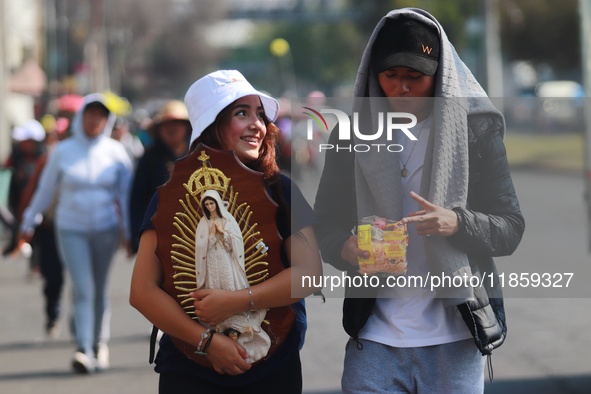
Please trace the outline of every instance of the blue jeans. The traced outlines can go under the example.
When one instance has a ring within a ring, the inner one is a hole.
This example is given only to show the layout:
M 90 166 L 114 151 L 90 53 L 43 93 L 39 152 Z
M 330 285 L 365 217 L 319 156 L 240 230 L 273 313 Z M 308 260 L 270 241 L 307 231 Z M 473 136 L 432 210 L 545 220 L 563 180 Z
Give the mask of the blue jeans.
M 112 259 L 119 243 L 119 233 L 117 228 L 89 233 L 69 230 L 57 229 L 60 254 L 72 280 L 74 303 L 74 318 L 77 344 L 80 349 L 90 356 L 94 354 L 92 349 L 100 343 L 106 343 L 110 336 L 110 306 L 108 294 L 108 275 Z

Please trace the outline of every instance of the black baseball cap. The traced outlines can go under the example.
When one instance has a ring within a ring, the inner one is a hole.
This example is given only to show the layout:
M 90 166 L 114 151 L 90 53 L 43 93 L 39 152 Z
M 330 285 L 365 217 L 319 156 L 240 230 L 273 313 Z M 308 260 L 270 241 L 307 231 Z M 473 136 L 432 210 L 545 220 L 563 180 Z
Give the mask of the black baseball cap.
M 437 30 L 413 19 L 403 18 L 404 19 L 388 20 L 379 32 L 372 49 L 372 66 L 376 74 L 394 67 L 401 66 L 409 67 L 426 75 L 434 75 L 438 68 L 439 48 L 439 39 Z

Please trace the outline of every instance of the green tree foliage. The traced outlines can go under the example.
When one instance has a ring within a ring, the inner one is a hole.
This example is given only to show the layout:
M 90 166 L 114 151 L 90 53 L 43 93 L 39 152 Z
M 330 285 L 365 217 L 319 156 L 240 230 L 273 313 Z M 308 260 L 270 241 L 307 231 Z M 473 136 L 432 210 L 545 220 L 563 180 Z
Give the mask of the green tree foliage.
M 531 60 L 534 64 L 544 63 L 549 65 L 559 74 L 570 71 L 579 67 L 581 59 L 580 42 L 580 23 L 578 13 L 578 0 L 563 0 L 559 2 L 552 0 L 504 0 L 501 4 L 503 8 L 502 17 L 502 37 L 503 47 L 509 58 L 513 60 Z
M 64 31 L 68 38 L 57 42 L 67 54 L 67 74 L 72 74 L 88 61 L 88 43 L 93 33 L 93 21 L 103 19 L 99 33 L 104 37 L 110 74 L 111 88 L 131 99 L 164 96 L 182 96 L 191 82 L 211 69 L 218 60 L 218 53 L 206 43 L 203 32 L 211 23 L 220 19 L 225 11 L 222 3 L 218 0 L 105 0 L 101 1 L 102 18 L 98 18 L 92 11 L 91 2 L 84 2 L 76 0 L 63 0 L 63 7 L 57 8 L 59 20 L 68 21 L 60 32 Z
M 361 55 L 365 44 L 362 39 L 355 25 L 348 20 L 336 23 L 316 23 L 304 26 L 296 24 L 278 26 L 274 33 L 276 37 L 281 37 L 289 41 L 295 70 L 299 79 L 316 82 L 318 88 L 325 89 L 330 89 L 354 78 Z
M 190 84 L 198 77 L 211 69 L 212 65 L 218 60 L 218 54 L 204 41 L 204 30 L 211 22 L 221 18 L 223 11 L 215 0 L 152 0 L 150 5 L 146 4 L 146 0 L 119 0 L 128 5 L 129 21 L 133 23 L 130 27 L 134 40 L 132 47 L 128 49 L 127 65 L 141 64 L 141 72 L 145 75 L 147 83 L 139 84 L 136 92 L 132 92 L 133 86 L 123 83 L 124 93 L 157 96 L 161 95 L 182 97 Z
M 416 7 L 426 9 L 440 21 L 452 41 L 460 49 L 465 44 L 464 29 L 466 19 L 481 12 L 481 2 L 477 0 L 436 1 L 432 0 L 384 0 L 380 1 L 348 0 L 342 18 L 320 18 L 321 21 L 312 21 L 306 22 L 296 21 L 289 23 L 282 22 L 273 24 L 262 33 L 255 37 L 252 48 L 261 46 L 255 42 L 262 42 L 267 46 L 274 37 L 282 37 L 290 43 L 293 65 L 301 94 L 306 94 L 308 89 L 319 88 L 330 94 L 341 85 L 353 85 L 359 63 L 368 39 L 379 20 L 391 10 L 407 7 Z M 233 63 L 240 63 L 241 55 L 233 52 L 232 57 Z M 258 52 L 262 56 L 271 56 L 267 53 Z M 267 87 L 272 91 L 275 86 Z

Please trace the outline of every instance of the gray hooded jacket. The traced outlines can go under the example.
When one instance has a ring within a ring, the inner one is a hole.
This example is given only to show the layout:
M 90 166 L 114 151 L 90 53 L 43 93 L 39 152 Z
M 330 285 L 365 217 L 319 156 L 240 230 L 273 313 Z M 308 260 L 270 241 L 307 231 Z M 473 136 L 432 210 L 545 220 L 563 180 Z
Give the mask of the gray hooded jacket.
M 355 97 L 384 97 L 370 64 L 373 42 L 388 19 L 404 17 L 416 19 L 437 29 L 440 39 L 440 54 L 433 110 L 434 128 L 429 140 L 425 160 L 420 194 L 435 204 L 456 211 L 459 221 L 459 231 L 452 237 L 424 237 L 424 245 L 432 271 L 452 276 L 492 274 L 492 279 L 481 288 L 466 287 L 448 294 L 444 288 L 439 293 L 448 307 L 458 307 L 481 352 L 487 355 L 504 341 L 506 329 L 501 292 L 492 257 L 511 254 L 520 242 L 524 228 L 524 224 L 510 176 L 502 139 L 505 130 L 503 116 L 492 104 L 470 71 L 461 60 L 436 19 L 425 11 L 416 9 L 403 9 L 390 12 L 379 22 L 370 38 L 359 67 L 355 88 Z M 359 154 L 329 151 L 316 199 L 315 207 L 320 223 L 317 229 L 323 260 L 355 276 L 357 270 L 341 258 L 340 251 L 352 228 L 360 217 L 376 214 L 391 219 L 401 219 L 402 194 L 400 188 L 400 164 L 396 154 Z M 367 290 L 350 288 L 345 301 L 343 323 L 347 332 L 354 338 L 365 324 L 374 304 L 374 299 Z M 374 108 L 371 100 L 355 100 L 353 111 L 374 114 L 378 109 Z M 377 128 L 370 122 L 378 117 L 369 116 L 360 127 Z M 329 143 L 338 144 L 338 133 L 332 133 Z M 344 172 L 355 174 L 349 179 L 343 176 Z

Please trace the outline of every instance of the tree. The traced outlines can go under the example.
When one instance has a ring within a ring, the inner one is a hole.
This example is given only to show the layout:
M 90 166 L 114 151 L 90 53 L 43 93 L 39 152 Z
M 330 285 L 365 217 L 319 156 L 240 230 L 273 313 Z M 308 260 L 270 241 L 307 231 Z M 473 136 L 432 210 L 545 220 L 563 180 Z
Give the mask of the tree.
M 117 9 L 113 16 L 115 22 L 120 28 L 127 29 L 130 35 L 129 44 L 123 47 L 126 53 L 124 64 L 125 75 L 130 81 L 122 80 L 122 91 L 130 96 L 182 96 L 190 84 L 198 76 L 204 73 L 218 58 L 217 51 L 209 47 L 204 38 L 204 30 L 209 24 L 222 17 L 224 10 L 223 5 L 218 0 L 121 0 L 117 3 Z
M 548 0 L 506 0 L 501 3 L 503 7 L 502 20 L 502 40 L 504 49 L 510 60 L 529 60 L 535 64 L 545 63 L 551 66 L 558 75 L 570 74 L 579 72 L 581 62 L 579 21 L 577 0 L 563 0 L 559 2 Z
M 301 94 L 307 94 L 307 90 L 321 89 L 330 94 L 341 85 L 352 85 L 355 79 L 358 66 L 365 46 L 378 21 L 390 10 L 406 7 L 421 7 L 430 11 L 441 23 L 455 46 L 461 49 L 467 41 L 464 33 L 466 20 L 471 16 L 479 14 L 481 3 L 474 0 L 437 1 L 431 0 L 393 0 L 373 2 L 362 0 L 346 0 L 341 19 L 330 17 L 271 24 L 254 38 L 250 49 L 255 50 L 259 57 L 269 59 L 269 54 L 264 49 L 273 38 L 281 37 L 287 40 L 290 45 L 294 68 Z M 232 53 L 232 64 L 240 63 L 248 51 L 243 50 L 239 53 Z M 259 67 L 270 70 L 269 61 L 259 61 Z M 273 90 L 273 86 L 269 86 L 269 81 L 261 77 L 261 83 L 268 85 L 267 89 Z M 316 9 L 308 12 L 318 12 Z
M 103 29 L 112 87 L 117 92 L 131 99 L 156 96 L 182 96 L 190 83 L 219 59 L 216 50 L 209 47 L 205 41 L 203 31 L 210 24 L 221 18 L 225 12 L 224 3 L 216 0 L 103 0 L 101 12 L 104 16 Z M 71 75 L 83 68 L 88 59 L 86 52 L 91 33 L 90 27 L 95 19 L 90 2 L 81 2 L 77 0 L 58 0 L 58 20 L 67 21 L 66 41 L 60 44 L 68 49 L 60 51 L 67 54 L 67 73 Z

